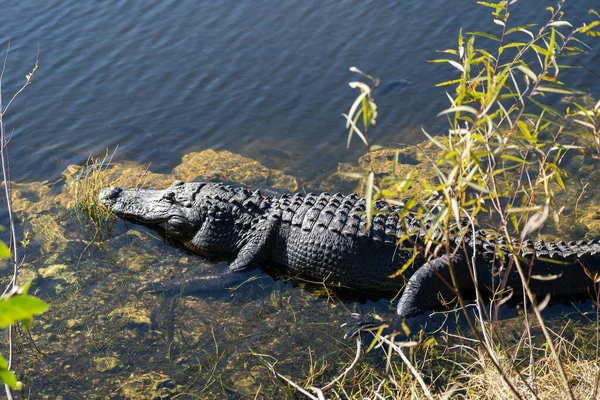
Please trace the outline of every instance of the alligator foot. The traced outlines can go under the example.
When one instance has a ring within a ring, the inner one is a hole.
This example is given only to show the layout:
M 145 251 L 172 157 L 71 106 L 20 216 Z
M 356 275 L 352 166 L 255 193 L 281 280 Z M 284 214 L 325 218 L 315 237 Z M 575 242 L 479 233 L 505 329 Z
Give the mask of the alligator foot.
M 373 314 L 359 314 L 353 313 L 350 318 L 346 323 L 341 326 L 347 328 L 347 332 L 343 338 L 353 337 L 362 332 L 380 327 L 387 324 L 382 318 L 377 315 Z
M 348 329 L 344 337 L 353 337 L 362 332 L 377 329 L 383 326 L 386 328 L 386 332 L 397 333 L 402 337 L 409 338 L 412 334 L 423 330 L 429 321 L 429 316 L 425 315 L 422 315 L 405 319 L 395 316 L 389 321 L 383 320 L 380 316 L 371 314 L 362 315 L 358 314 L 352 314 L 351 318 L 341 326 Z
M 223 291 L 238 285 L 245 281 L 248 277 L 246 273 L 235 273 L 227 272 L 220 275 L 202 276 L 198 276 L 185 279 L 175 279 L 153 283 L 142 288 L 141 290 L 156 293 L 163 293 L 168 296 L 187 295 L 199 295 L 208 292 Z

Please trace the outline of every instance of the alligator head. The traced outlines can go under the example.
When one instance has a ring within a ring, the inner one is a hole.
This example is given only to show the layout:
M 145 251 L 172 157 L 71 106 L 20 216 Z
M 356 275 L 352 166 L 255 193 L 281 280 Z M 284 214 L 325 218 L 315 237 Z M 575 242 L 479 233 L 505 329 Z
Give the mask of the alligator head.
M 99 197 L 100 203 L 109 208 L 118 217 L 163 231 L 167 234 L 181 240 L 190 240 L 202 225 L 203 221 L 202 208 L 193 207 L 196 200 L 196 196 L 205 184 L 200 182 L 186 183 L 177 180 L 168 188 L 164 190 L 138 189 L 125 189 L 118 187 L 110 187 L 101 191 Z

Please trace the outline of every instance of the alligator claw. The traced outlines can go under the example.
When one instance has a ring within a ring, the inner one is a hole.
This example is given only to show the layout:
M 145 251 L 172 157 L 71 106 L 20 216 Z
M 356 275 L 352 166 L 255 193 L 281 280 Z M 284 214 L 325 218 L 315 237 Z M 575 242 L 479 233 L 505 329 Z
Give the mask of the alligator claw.
M 353 337 L 362 332 L 368 330 L 381 327 L 382 325 L 386 325 L 382 318 L 377 315 L 371 314 L 362 315 L 360 314 L 352 314 L 351 318 L 345 323 L 341 326 L 347 328 L 347 332 L 343 338 Z

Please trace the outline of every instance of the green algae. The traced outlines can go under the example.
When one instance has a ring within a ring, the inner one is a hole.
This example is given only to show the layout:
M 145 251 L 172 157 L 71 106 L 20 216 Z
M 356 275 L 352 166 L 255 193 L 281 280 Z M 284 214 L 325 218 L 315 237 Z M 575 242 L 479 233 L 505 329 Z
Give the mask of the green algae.
M 119 358 L 110 356 L 108 357 L 97 357 L 93 359 L 93 363 L 96 370 L 100 372 L 109 372 L 115 370 L 119 364 Z
M 175 398 L 178 393 L 182 388 L 175 385 L 167 375 L 155 372 L 139 374 L 132 373 L 122 385 L 119 391 L 121 395 L 125 398 L 133 400 L 149 400 Z
M 395 172 L 395 177 L 400 178 L 399 182 L 382 187 L 400 193 L 407 197 L 417 194 L 425 194 L 425 186 L 434 187 L 438 182 L 437 175 L 434 167 L 441 159 L 443 155 L 442 151 L 430 142 L 424 142 L 417 145 L 402 148 L 382 149 L 373 151 L 360 157 L 357 164 L 339 163 L 337 172 L 325 179 L 318 188 L 328 192 L 340 186 L 347 186 L 348 182 L 354 183 L 354 192 L 364 196 L 367 172 L 372 171 L 381 179 Z M 401 187 L 405 185 L 410 185 L 408 189 Z
M 298 191 L 298 184 L 296 179 L 277 170 L 270 169 L 262 165 L 256 161 L 227 151 L 217 151 L 209 149 L 200 152 L 190 153 L 184 156 L 180 165 L 174 168 L 173 172 L 177 179 L 188 181 L 196 180 L 201 177 L 204 180 L 212 180 L 238 183 L 250 187 L 263 183 L 267 183 L 271 187 L 278 189 L 282 189 L 292 192 Z
M 146 310 L 139 307 L 126 306 L 113 310 L 109 315 L 109 317 L 114 318 L 118 318 L 123 326 L 132 327 L 149 327 L 151 324 L 150 312 Z
M 45 279 L 62 280 L 68 284 L 72 284 L 76 281 L 76 277 L 74 272 L 65 264 L 52 264 L 50 266 L 38 269 L 38 274 L 41 278 Z

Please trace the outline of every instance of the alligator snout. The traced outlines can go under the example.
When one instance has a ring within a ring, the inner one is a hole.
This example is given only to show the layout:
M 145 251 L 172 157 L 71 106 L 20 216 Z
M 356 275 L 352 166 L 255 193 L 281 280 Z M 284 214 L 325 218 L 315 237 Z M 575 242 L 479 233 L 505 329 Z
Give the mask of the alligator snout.
M 119 187 L 110 187 L 101 191 L 99 197 L 100 203 L 106 206 L 110 206 L 115 202 L 113 201 L 117 200 L 123 191 L 123 189 Z

